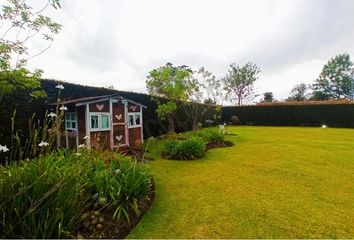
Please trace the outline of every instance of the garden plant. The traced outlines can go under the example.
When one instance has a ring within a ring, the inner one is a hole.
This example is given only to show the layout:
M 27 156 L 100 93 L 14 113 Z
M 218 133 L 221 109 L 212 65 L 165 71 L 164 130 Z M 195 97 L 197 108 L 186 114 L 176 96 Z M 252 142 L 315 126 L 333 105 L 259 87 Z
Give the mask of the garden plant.
M 84 237 L 93 237 L 89 234 L 105 228 L 105 222 L 95 223 L 93 219 L 89 218 L 91 211 L 106 211 L 109 218 L 114 218 L 119 230 L 119 224 L 125 222 L 129 225 L 132 216 L 140 214 L 139 201 L 148 200 L 152 187 L 152 181 L 151 174 L 146 165 L 138 164 L 128 158 L 109 152 L 99 152 L 83 150 L 77 153 L 59 150 L 30 161 L 15 162 L 9 165 L 0 167 L 0 211 L 1 215 L 0 228 L 0 238 L 72 238 L 85 233 Z M 119 232 L 114 237 L 122 237 Z M 92 223 L 87 226 L 86 222 Z

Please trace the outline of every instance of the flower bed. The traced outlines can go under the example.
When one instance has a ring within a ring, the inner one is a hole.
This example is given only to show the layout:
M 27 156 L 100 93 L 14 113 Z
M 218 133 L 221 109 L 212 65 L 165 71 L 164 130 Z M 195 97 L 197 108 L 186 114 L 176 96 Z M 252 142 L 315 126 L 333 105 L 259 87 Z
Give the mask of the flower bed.
M 150 205 L 153 198 L 153 184 L 150 172 L 146 165 L 138 164 L 123 156 L 109 152 L 101 153 L 83 150 L 78 154 L 66 151 L 58 151 L 37 159 L 0 167 L 0 213 L 2 217 L 0 223 L 0 238 L 74 238 L 82 236 L 86 238 L 112 238 L 125 237 L 133 225 L 137 223 L 143 213 Z

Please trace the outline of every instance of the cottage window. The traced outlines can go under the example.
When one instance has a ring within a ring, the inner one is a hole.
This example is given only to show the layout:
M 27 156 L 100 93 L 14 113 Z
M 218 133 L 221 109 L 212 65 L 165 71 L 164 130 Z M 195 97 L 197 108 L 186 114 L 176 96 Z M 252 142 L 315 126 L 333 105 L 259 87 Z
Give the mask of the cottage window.
M 91 123 L 90 127 L 92 131 L 108 130 L 110 129 L 109 120 L 109 114 L 107 113 L 91 113 L 90 115 Z
M 129 118 L 129 126 L 133 126 L 135 124 L 134 121 L 134 115 L 131 115 L 130 113 Z
M 141 125 L 141 114 L 139 113 L 128 113 L 128 119 L 129 119 L 128 121 L 129 127 L 140 127 Z
M 76 130 L 77 128 L 77 122 L 76 113 L 68 112 L 66 113 L 65 114 L 65 126 L 67 130 Z
M 99 128 L 98 123 L 98 115 L 92 115 L 91 118 L 91 128 L 94 129 L 98 129 Z
M 135 114 L 135 123 L 136 125 L 140 125 L 140 114 Z
M 109 116 L 107 115 L 101 115 L 101 127 L 104 128 L 109 128 Z

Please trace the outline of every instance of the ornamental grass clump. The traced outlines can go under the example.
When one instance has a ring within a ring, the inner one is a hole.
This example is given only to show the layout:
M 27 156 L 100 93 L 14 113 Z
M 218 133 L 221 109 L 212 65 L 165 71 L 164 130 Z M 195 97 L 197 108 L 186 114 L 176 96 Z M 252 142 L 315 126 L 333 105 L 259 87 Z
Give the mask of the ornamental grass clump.
M 16 163 L 0 168 L 0 238 L 55 238 L 70 237 L 70 233 L 77 224 L 80 219 L 81 214 L 87 210 L 88 205 L 86 193 L 84 192 L 85 186 L 88 181 L 86 173 L 91 164 L 85 164 L 83 160 L 75 155 L 60 151 L 35 160 L 23 162 L 19 164 Z
M 203 138 L 207 143 L 211 143 L 218 144 L 224 142 L 224 138 L 225 138 L 224 134 L 218 131 L 212 130 L 206 129 L 208 130 L 201 130 L 190 132 L 187 135 L 191 137 L 193 136 Z
M 207 130 L 205 131 L 204 132 L 204 139 L 209 143 L 213 143 L 218 144 L 224 142 L 225 135 L 223 133 L 216 131 L 211 130 Z
M 120 155 L 106 152 L 101 153 L 93 151 L 83 150 L 79 154 L 60 150 L 33 160 L 14 163 L 0 167 L 0 238 L 74 238 L 76 233 L 82 226 L 88 213 L 96 209 L 104 209 L 111 210 L 111 216 L 121 222 L 123 216 L 129 222 L 132 211 L 139 215 L 138 201 L 148 198 L 148 195 L 152 189 L 152 178 L 147 166 L 140 164 Z
M 100 204 L 105 206 L 105 207 L 113 209 L 114 212 L 112 217 L 120 221 L 124 218 L 130 226 L 130 218 L 129 211 L 132 210 L 137 216 L 140 215 L 140 211 L 138 207 L 138 201 L 148 199 L 149 194 L 152 189 L 152 176 L 146 165 L 136 163 L 128 159 L 124 158 L 119 161 L 112 161 L 109 163 L 108 170 L 104 163 L 101 161 L 96 164 L 93 176 L 93 186 L 94 190 L 97 194 L 97 198 Z
M 169 159 L 182 160 L 189 160 L 196 159 L 200 158 L 204 156 L 206 150 L 205 148 L 206 142 L 203 138 L 197 137 L 188 137 L 187 139 L 183 140 L 174 139 L 169 141 L 164 144 L 162 153 L 165 157 Z

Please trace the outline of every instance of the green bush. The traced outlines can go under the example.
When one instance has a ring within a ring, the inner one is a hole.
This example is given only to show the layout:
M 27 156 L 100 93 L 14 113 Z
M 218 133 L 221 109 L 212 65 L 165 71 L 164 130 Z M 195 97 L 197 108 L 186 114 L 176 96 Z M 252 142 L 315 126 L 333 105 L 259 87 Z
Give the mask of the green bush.
M 203 138 L 197 137 L 190 137 L 185 140 L 179 140 L 175 139 L 171 140 L 164 144 L 163 149 L 163 155 L 170 159 L 183 160 L 188 160 L 200 158 L 204 156 L 205 152 L 205 147 L 206 143 Z
M 116 154 L 100 153 L 92 151 L 82 152 L 81 155 L 65 151 L 58 151 L 35 160 L 0 167 L 0 238 L 73 238 L 72 233 L 80 226 L 83 217 L 92 210 L 93 204 L 99 204 L 103 207 L 112 207 L 118 209 L 114 215 L 120 220 L 120 216 L 124 215 L 128 218 L 127 213 L 131 208 L 138 214 L 137 201 L 147 197 L 151 187 L 151 176 L 146 166 L 136 164 L 132 161 Z
M 224 134 L 220 132 L 211 130 L 206 130 L 204 133 L 204 134 L 206 141 L 210 142 L 211 143 L 219 143 L 224 142 Z
M 152 188 L 152 180 L 151 175 L 146 165 L 137 164 L 129 159 L 123 159 L 119 161 L 111 161 L 109 164 L 108 171 L 106 171 L 106 167 L 102 161 L 96 164 L 93 180 L 95 190 L 98 194 L 97 198 L 102 205 L 106 205 L 108 207 L 113 207 L 115 211 L 114 212 L 113 217 L 120 221 L 124 216 L 129 225 L 130 223 L 129 210 L 132 209 L 137 216 L 141 213 L 138 207 L 138 201 L 144 199 L 148 198 L 148 195 Z
M 233 115 L 232 117 L 231 115 L 231 122 L 233 125 L 237 125 L 240 124 L 240 121 L 238 116 L 237 115 Z
M 87 179 L 85 173 L 88 167 L 82 159 L 72 154 L 68 154 L 64 152 L 58 152 L 39 159 L 18 164 L 14 164 L 0 169 L 0 212 L 1 216 L 0 227 L 0 238 L 54 238 L 69 237 L 71 231 L 79 220 L 81 215 L 86 209 L 88 205 L 86 201 L 87 197 L 83 191 Z
M 208 129 L 206 130 L 201 130 L 187 133 L 189 134 L 186 134 L 190 137 L 198 137 L 203 138 L 206 142 L 211 143 L 220 143 L 224 141 L 224 134 L 223 134 L 220 132 L 214 130 L 210 130 Z

